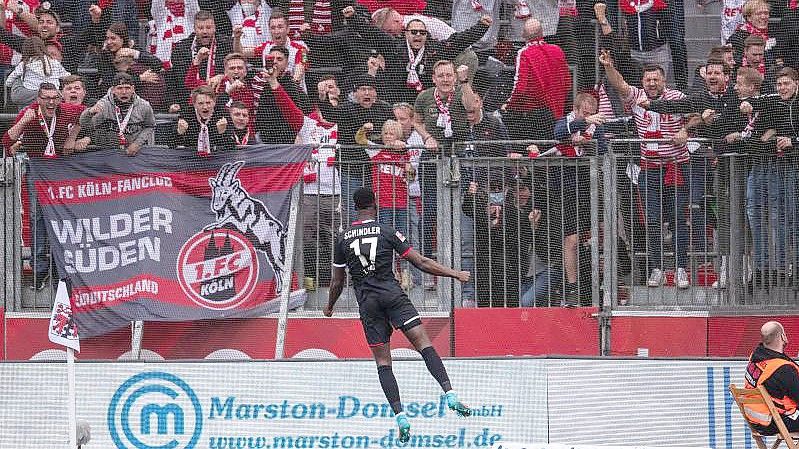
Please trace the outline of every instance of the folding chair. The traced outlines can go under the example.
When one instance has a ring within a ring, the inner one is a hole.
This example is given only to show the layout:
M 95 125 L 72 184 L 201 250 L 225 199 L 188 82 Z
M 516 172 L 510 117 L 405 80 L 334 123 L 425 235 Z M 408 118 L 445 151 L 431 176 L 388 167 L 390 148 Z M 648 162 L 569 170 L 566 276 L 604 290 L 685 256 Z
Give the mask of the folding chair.
M 759 449 L 768 449 L 763 439 L 764 435 L 757 431 L 747 417 L 746 409 L 754 405 L 765 405 L 768 409 L 772 419 L 778 429 L 778 433 L 774 436 L 776 440 L 770 449 L 776 449 L 784 440 L 789 449 L 798 449 L 797 442 L 799 439 L 799 432 L 789 432 L 784 423 L 781 416 L 777 410 L 771 397 L 763 385 L 759 386 L 755 389 L 739 388 L 734 384 L 730 384 L 729 389 L 745 420 L 749 426 L 753 437 Z

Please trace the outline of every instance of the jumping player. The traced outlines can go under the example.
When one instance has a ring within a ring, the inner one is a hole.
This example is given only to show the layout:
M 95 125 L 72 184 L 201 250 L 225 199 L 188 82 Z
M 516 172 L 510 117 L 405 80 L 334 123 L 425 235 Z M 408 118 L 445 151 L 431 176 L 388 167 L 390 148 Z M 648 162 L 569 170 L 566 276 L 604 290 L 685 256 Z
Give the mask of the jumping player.
M 329 317 L 333 315 L 333 308 L 344 287 L 347 267 L 352 278 L 365 335 L 376 362 L 381 386 L 396 417 L 400 442 L 407 442 L 410 437 L 410 424 L 403 410 L 398 385 L 391 366 L 390 339 L 393 327 L 401 330 L 422 356 L 429 371 L 442 388 L 448 407 L 459 415 L 466 417 L 471 415 L 471 410 L 460 402 L 452 388 L 445 368 L 422 325 L 420 316 L 394 276 L 392 269 L 395 251 L 418 268 L 430 274 L 455 278 L 462 282 L 467 282 L 471 275 L 466 271 L 455 271 L 421 255 L 410 246 L 405 236 L 391 227 L 376 222 L 377 210 L 374 193 L 370 189 L 360 188 L 353 193 L 354 205 L 358 212 L 358 219 L 339 237 L 335 250 L 328 304 L 323 313 Z

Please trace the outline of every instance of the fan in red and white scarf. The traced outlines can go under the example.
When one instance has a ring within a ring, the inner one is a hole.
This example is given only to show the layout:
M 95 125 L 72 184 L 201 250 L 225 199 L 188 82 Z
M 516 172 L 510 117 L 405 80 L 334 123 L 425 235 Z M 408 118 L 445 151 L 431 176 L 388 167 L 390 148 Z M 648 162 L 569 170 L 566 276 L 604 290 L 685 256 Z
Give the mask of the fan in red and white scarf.
M 272 39 L 269 30 L 268 21 L 272 11 L 271 7 L 264 2 L 259 0 L 238 0 L 228 12 L 232 26 L 241 25 L 242 29 L 241 42 L 244 47 L 255 47 Z
M 766 76 L 765 53 L 766 41 L 758 35 L 751 35 L 744 40 L 744 50 L 741 62 L 741 67 L 750 67 L 756 69 L 762 76 Z
M 305 73 L 309 64 L 308 53 L 308 48 L 304 42 L 290 39 L 288 35 L 289 28 L 287 18 L 281 14 L 270 17 L 269 22 L 269 29 L 272 39 L 265 42 L 253 48 L 241 44 L 240 37 L 240 27 L 234 26 L 233 35 L 233 50 L 243 54 L 247 57 L 254 57 L 262 60 L 262 67 L 266 68 L 270 65 L 269 54 L 274 46 L 284 46 L 288 51 L 288 64 L 287 71 L 292 74 L 293 80 L 306 92 Z
M 254 128 L 252 122 L 250 110 L 247 105 L 240 101 L 234 101 L 229 105 L 228 110 L 232 124 L 231 131 L 231 136 L 236 146 L 244 146 L 256 143 Z
M 60 103 L 60 94 L 53 84 L 45 83 L 49 85 L 40 89 L 38 100 L 20 111 L 16 117 L 14 124 L 3 136 L 2 142 L 7 155 L 14 154 L 17 148 L 16 142 L 20 142 L 30 158 L 54 158 L 67 155 L 76 149 L 76 137 L 80 130 L 79 118 L 86 106 Z
M 192 90 L 200 86 L 209 85 L 214 89 L 218 101 L 225 101 L 224 106 L 229 109 L 234 102 L 240 102 L 246 105 L 250 113 L 250 124 L 254 130 L 256 105 L 253 87 L 251 82 L 247 80 L 247 70 L 246 59 L 239 54 L 233 53 L 225 57 L 224 64 L 224 73 L 213 76 L 207 80 L 200 78 L 198 66 L 192 65 L 187 71 L 184 81 L 185 86 Z
M 149 21 L 150 27 L 149 41 L 150 39 L 149 51 L 163 61 L 165 70 L 171 68 L 171 56 L 173 47 L 176 43 L 190 35 L 194 30 L 194 17 L 199 9 L 197 0 L 152 0 L 151 13 L 153 20 Z
M 733 46 L 735 60 L 740 63 L 744 49 L 744 42 L 746 38 L 753 35 L 761 37 L 766 42 L 765 51 L 770 52 L 776 45 L 775 33 L 770 33 L 769 27 L 770 11 L 770 4 L 763 0 L 748 0 L 742 8 L 742 13 L 745 21 L 734 31 L 727 42 Z
M 276 103 L 283 117 L 296 134 L 295 143 L 315 145 L 317 146 L 312 152 L 311 160 L 305 165 L 303 176 L 305 194 L 322 195 L 339 195 L 341 191 L 340 182 L 340 175 L 335 163 L 338 144 L 338 125 L 324 119 L 321 112 L 318 108 L 306 117 L 279 83 L 274 75 L 270 74 L 267 80 L 268 86 L 273 92 Z

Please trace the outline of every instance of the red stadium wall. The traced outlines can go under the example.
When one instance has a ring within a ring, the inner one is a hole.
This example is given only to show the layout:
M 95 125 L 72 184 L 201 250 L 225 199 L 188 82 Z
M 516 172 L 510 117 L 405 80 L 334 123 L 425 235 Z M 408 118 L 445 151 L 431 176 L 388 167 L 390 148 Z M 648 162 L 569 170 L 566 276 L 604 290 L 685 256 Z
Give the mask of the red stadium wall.
M 790 316 L 763 316 L 747 317 L 743 316 L 719 317 L 711 317 L 708 321 L 708 355 L 723 357 L 748 357 L 752 350 L 759 340 L 760 336 L 760 328 L 762 324 L 770 320 L 776 320 L 784 325 L 789 340 L 785 353 L 793 357 L 797 355 L 799 348 L 799 316 L 794 315 Z
M 664 357 L 689 356 L 702 357 L 707 356 L 708 326 L 706 317 L 653 317 L 631 316 L 614 316 L 611 321 L 611 355 L 618 356 L 637 356 L 639 348 L 646 348 L 651 357 Z
M 455 357 L 554 355 L 594 356 L 599 354 L 599 333 L 596 308 L 542 309 L 523 308 L 519 309 L 456 309 L 455 314 Z M 646 348 L 650 357 L 746 357 L 759 339 L 759 328 L 765 322 L 774 318 L 784 324 L 790 340 L 786 353 L 793 355 L 799 351 L 799 315 L 782 316 L 736 316 L 700 317 L 648 316 L 613 316 L 611 323 L 611 356 L 635 356 L 640 348 Z M 236 349 L 255 359 L 272 359 L 274 355 L 277 320 L 270 318 L 186 323 L 146 323 L 142 348 L 156 353 L 166 359 L 201 359 L 220 349 Z M 289 320 L 285 345 L 285 357 L 291 357 L 306 349 L 324 349 L 339 358 L 370 358 L 371 354 L 365 342 L 360 321 L 352 318 L 306 318 Z M 61 348 L 48 341 L 46 330 L 48 319 L 8 317 L 0 307 L 0 335 L 6 339 L 0 347 L 0 360 L 28 360 L 44 350 Z M 130 329 L 125 329 L 100 337 L 81 341 L 80 359 L 117 359 L 130 349 Z M 442 355 L 450 356 L 450 318 L 438 317 L 423 320 L 434 344 Z M 401 333 L 394 333 L 392 349 L 411 347 Z
M 599 355 L 599 337 L 598 320 L 593 316 L 599 310 L 595 308 L 519 308 L 517 309 L 456 309 L 455 314 L 456 338 L 456 355 L 460 357 L 486 356 L 563 354 L 564 355 L 583 355 L 594 356 Z
M 156 353 L 166 359 L 202 359 L 215 351 L 223 349 L 235 349 L 245 353 L 254 359 L 274 359 L 277 320 L 269 318 L 183 323 L 150 322 L 145 325 L 142 348 Z M 288 323 L 284 355 L 291 357 L 305 349 L 321 349 L 331 352 L 339 358 L 370 358 L 371 354 L 364 338 L 360 321 L 356 319 L 291 319 Z M 46 329 L 48 318 L 7 318 L 6 347 L 8 351 L 1 358 L 11 360 L 27 360 L 46 349 L 63 349 L 48 340 Z M 130 329 L 124 329 L 100 337 L 81 340 L 80 359 L 117 359 L 130 349 Z M 449 318 L 426 318 L 424 322 L 434 344 L 442 355 L 449 355 Z M 392 348 L 411 348 L 410 344 L 401 333 L 395 333 L 392 339 Z
M 720 316 L 698 317 L 660 316 L 613 316 L 611 323 L 611 355 L 622 356 L 636 356 L 638 348 L 647 348 L 651 357 L 748 357 L 753 348 L 759 341 L 759 331 L 762 324 L 770 320 L 780 321 L 786 329 L 790 340 L 785 353 L 794 356 L 799 348 L 799 315 L 759 316 Z
M 5 341 L 6 330 L 5 327 L 5 321 L 4 308 L 0 306 L 0 343 L 4 343 Z M 0 361 L 5 359 L 5 344 L 0 344 Z

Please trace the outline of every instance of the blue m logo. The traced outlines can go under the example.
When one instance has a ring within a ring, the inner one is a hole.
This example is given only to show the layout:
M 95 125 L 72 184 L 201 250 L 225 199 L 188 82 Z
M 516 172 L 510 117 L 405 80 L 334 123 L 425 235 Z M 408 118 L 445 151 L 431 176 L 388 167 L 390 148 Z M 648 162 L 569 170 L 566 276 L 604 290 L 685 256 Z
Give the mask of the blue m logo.
M 107 417 L 109 432 L 118 449 L 191 449 L 195 447 L 201 434 L 203 414 L 197 396 L 188 384 L 178 377 L 165 372 L 148 372 L 138 374 L 130 378 L 118 388 L 110 402 Z
M 175 404 L 169 404 L 165 406 L 161 406 L 157 404 L 149 404 L 141 409 L 141 434 L 147 435 L 151 433 L 151 418 L 153 414 L 157 419 L 157 433 L 161 435 L 167 434 L 167 418 L 171 416 L 173 424 L 173 433 L 182 435 L 184 432 L 184 417 L 182 408 Z

